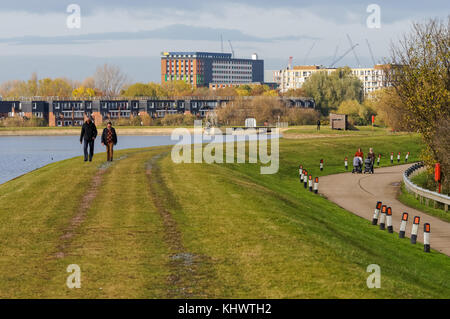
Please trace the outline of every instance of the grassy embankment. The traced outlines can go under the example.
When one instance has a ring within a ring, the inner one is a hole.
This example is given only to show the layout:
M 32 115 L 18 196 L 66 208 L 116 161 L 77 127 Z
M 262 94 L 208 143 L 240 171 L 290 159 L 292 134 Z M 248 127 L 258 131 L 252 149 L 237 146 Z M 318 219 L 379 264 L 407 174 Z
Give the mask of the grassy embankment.
M 301 298 L 450 298 L 450 258 L 436 252 L 425 254 L 421 245 L 413 245 L 395 235 L 380 231 L 369 223 L 319 196 L 306 191 L 298 184 L 297 169 L 300 162 L 315 175 L 320 176 L 344 171 L 343 158 L 354 153 L 356 146 L 365 149 L 371 146 L 383 154 L 382 165 L 388 165 L 388 154 L 392 151 L 411 152 L 411 162 L 417 158 L 421 145 L 418 136 L 385 136 L 379 135 L 322 139 L 284 140 L 280 142 L 280 171 L 274 175 L 259 175 L 260 164 L 174 164 L 170 159 L 169 147 L 117 152 L 116 158 L 126 156 L 104 170 L 96 196 L 79 225 L 71 228 L 73 218 L 79 216 L 80 201 L 89 191 L 89 185 L 104 163 L 104 156 L 96 156 L 93 163 L 85 163 L 79 158 L 55 163 L 0 186 L 0 297 L 135 298 L 178 297 Z M 67 266 L 73 262 L 82 267 L 81 289 L 68 289 L 65 284 Z M 377 263 L 381 268 L 381 289 L 368 289 L 366 266 Z M 319 158 L 325 159 L 325 171 L 319 172 Z M 64 241 L 64 257 L 56 258 Z M 67 232 L 73 232 L 73 237 L 62 239 Z

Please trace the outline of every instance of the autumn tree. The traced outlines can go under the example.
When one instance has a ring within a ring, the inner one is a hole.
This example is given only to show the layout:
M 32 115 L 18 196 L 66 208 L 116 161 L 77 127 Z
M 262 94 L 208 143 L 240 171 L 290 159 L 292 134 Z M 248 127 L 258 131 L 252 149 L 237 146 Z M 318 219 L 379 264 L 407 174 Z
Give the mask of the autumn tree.
M 398 42 L 391 45 L 391 67 L 385 70 L 388 76 L 388 80 L 392 84 L 402 103 L 395 107 L 405 109 L 405 119 L 409 125 L 421 133 L 427 147 L 423 157 L 429 166 L 437 162 L 441 162 L 444 181 L 448 188 L 450 180 L 450 168 L 448 164 L 448 153 L 442 150 L 442 144 L 448 143 L 447 136 L 439 134 L 441 127 L 450 116 L 450 108 L 449 104 L 450 98 L 450 61 L 449 51 L 450 41 L 449 29 L 450 23 L 450 15 L 446 20 L 432 19 L 424 23 L 413 23 L 411 32 L 403 36 Z
M 156 97 L 157 93 L 156 89 L 148 84 L 142 83 L 134 83 L 126 88 L 122 93 L 121 95 L 125 97 Z
M 118 96 L 128 80 L 128 78 L 126 74 L 122 72 L 118 66 L 105 64 L 102 66 L 97 67 L 96 71 L 93 78 L 94 78 L 95 87 L 102 92 L 103 96 L 108 97 L 113 97 Z
M 72 91 L 72 96 L 77 99 L 89 99 L 95 96 L 96 94 L 93 88 L 87 88 L 83 86 L 80 86 Z
M 343 101 L 348 100 L 355 100 L 361 103 L 363 99 L 363 84 L 357 77 L 353 76 L 351 69 L 347 67 L 343 68 L 339 68 L 329 74 L 326 72 L 317 72 L 310 76 L 305 82 L 302 87 L 307 96 L 313 97 L 318 108 L 319 108 L 323 115 L 328 115 L 329 111 L 336 110 Z

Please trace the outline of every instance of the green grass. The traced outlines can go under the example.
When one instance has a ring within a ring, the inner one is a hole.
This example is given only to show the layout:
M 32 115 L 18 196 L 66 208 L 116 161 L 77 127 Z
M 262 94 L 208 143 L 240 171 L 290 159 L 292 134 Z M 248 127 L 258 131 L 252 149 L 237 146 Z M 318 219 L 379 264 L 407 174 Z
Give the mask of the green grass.
M 282 134 L 290 135 L 309 134 L 330 135 L 330 134 L 338 136 L 344 135 L 357 136 L 374 136 L 397 135 L 402 135 L 408 133 L 394 133 L 389 130 L 390 129 L 378 127 L 364 126 L 357 126 L 355 130 L 332 130 L 329 125 L 325 126 L 321 126 L 321 129 L 319 131 L 316 129 L 316 125 L 306 125 L 302 126 L 297 126 L 291 127 Z
M 170 147 L 165 147 L 117 152 L 116 157 L 127 156 L 106 169 L 97 197 L 71 240 L 64 258 L 55 259 L 60 237 L 67 228 L 92 177 L 104 160 L 104 155 L 96 156 L 92 164 L 85 163 L 78 158 L 52 164 L 0 186 L 0 297 L 89 298 L 204 298 L 446 298 L 450 297 L 450 262 L 448 257 L 435 251 L 425 255 L 422 245 L 412 245 L 394 235 L 379 231 L 367 221 L 352 214 L 321 197 L 305 191 L 298 183 L 298 164 L 302 164 L 316 176 L 344 172 L 343 157 L 352 155 L 359 146 L 365 151 L 370 147 L 383 154 L 382 166 L 390 165 L 387 155 L 391 152 L 411 152 L 410 161 L 417 160 L 422 146 L 418 135 L 386 136 L 381 135 L 280 141 L 280 170 L 274 175 L 259 175 L 260 164 L 174 164 L 170 159 Z M 65 285 L 67 264 L 79 264 L 82 272 L 82 288 L 70 290 Z M 378 264 L 381 268 L 381 289 L 367 289 L 368 264 Z M 318 170 L 321 157 L 325 162 L 324 172 Z M 151 178 L 146 174 L 151 163 Z

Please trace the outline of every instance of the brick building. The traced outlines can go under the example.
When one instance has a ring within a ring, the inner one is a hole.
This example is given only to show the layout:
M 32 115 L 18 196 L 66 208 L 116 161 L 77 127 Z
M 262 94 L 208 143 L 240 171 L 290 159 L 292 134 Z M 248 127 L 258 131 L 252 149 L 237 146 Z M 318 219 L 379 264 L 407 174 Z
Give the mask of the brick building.
M 161 55 L 161 83 L 165 83 L 178 80 L 184 81 L 195 87 L 214 87 L 244 84 L 259 82 L 264 82 L 264 61 L 259 59 L 255 53 L 250 59 L 233 58 L 232 54 L 226 53 L 192 52 L 163 52 Z

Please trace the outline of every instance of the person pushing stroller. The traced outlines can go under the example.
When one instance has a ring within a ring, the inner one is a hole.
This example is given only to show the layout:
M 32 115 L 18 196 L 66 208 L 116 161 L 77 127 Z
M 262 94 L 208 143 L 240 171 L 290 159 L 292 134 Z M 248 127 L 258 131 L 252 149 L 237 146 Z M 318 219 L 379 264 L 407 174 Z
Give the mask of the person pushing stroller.
M 362 173 L 363 160 L 364 156 L 362 151 L 361 148 L 358 148 L 358 150 L 355 154 L 354 158 L 353 159 L 353 168 L 352 173 Z

